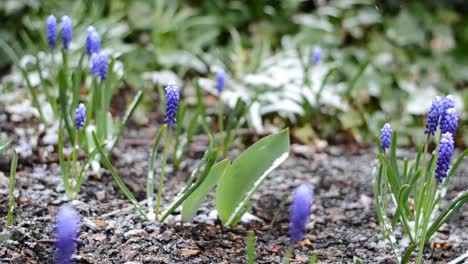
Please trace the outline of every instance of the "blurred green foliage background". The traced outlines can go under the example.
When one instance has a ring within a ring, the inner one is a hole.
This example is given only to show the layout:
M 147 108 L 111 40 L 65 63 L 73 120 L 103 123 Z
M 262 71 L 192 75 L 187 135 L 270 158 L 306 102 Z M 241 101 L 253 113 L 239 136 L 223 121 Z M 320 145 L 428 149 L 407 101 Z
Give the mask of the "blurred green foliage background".
M 352 0 L 318 1 L 292 0 L 223 1 L 209 0 L 127 0 L 75 1 L 5 0 L 0 2 L 0 15 L 2 22 L 0 37 L 20 55 L 45 50 L 44 37 L 45 18 L 50 14 L 71 16 L 74 23 L 74 39 L 84 39 L 87 26 L 93 24 L 103 35 L 104 45 L 111 48 L 125 65 L 124 85 L 140 90 L 145 84 L 144 74 L 166 71 L 172 72 L 188 84 L 198 77 L 213 78 L 213 66 L 226 68 L 230 78 L 230 90 L 234 93 L 243 89 L 272 95 L 273 100 L 259 99 L 259 109 L 270 109 L 256 113 L 262 118 L 262 127 L 293 125 L 293 134 L 299 142 L 308 143 L 323 139 L 340 143 L 349 141 L 368 142 L 384 122 L 391 122 L 395 130 L 401 131 L 401 144 L 419 143 L 423 138 L 422 128 L 430 101 L 437 95 L 455 94 L 459 108 L 460 127 L 456 142 L 460 145 L 468 145 L 467 119 L 468 101 L 468 21 L 465 15 L 468 10 L 468 3 L 462 0 L 442 1 Z M 286 85 L 275 86 L 275 78 L 268 84 L 251 82 L 251 78 L 270 77 L 267 72 L 275 71 L 290 76 L 295 75 L 287 71 L 295 68 L 280 63 L 297 56 L 302 60 L 300 51 L 305 51 L 319 45 L 324 51 L 322 74 L 317 80 L 324 89 L 323 97 L 337 96 L 337 100 L 324 100 L 290 99 L 291 107 L 281 107 L 273 103 L 285 93 L 293 91 Z M 3 75 L 10 73 L 11 60 L 0 48 L 0 68 Z

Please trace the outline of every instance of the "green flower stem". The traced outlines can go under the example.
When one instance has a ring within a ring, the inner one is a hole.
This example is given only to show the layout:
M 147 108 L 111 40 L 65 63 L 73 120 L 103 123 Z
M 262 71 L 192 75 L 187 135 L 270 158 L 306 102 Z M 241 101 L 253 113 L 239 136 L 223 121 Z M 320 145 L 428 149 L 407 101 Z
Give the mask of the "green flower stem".
M 166 124 L 161 127 L 153 145 L 153 147 L 150 158 L 148 167 L 147 184 L 147 193 L 148 219 L 151 221 L 155 220 L 154 205 L 154 174 L 155 160 L 160 141 L 167 127 L 167 125 Z
M 73 147 L 72 156 L 72 167 L 71 178 L 70 191 L 69 191 L 71 195 L 70 200 L 74 200 L 76 197 L 77 193 L 75 192 L 76 188 L 75 187 L 77 183 L 78 168 L 77 159 L 79 147 L 79 132 L 77 128 L 75 128 L 75 135 L 77 135 L 75 141 L 75 143 Z
M 170 126 L 167 131 L 164 148 L 162 164 L 159 180 L 158 190 L 156 204 L 156 216 L 158 216 L 160 212 L 160 203 L 162 195 L 164 181 L 165 175 L 165 168 L 167 160 L 168 150 L 170 148 L 171 142 L 172 133 L 172 129 Z
M 100 118 L 99 122 L 102 123 L 102 139 L 104 143 L 107 138 L 107 117 L 106 98 L 106 92 L 103 90 L 105 89 L 104 82 L 105 81 L 101 80 L 100 85 L 100 97 L 101 101 L 100 108 L 101 106 L 100 113 Z
M 426 239 L 426 234 L 432 213 L 433 212 L 429 209 L 432 208 L 433 201 L 434 199 L 433 198 L 435 194 L 437 186 L 435 183 L 435 177 L 430 177 L 429 187 L 426 192 L 423 207 L 423 215 L 421 231 L 421 237 L 419 241 L 418 250 L 417 264 L 420 264 L 422 260 L 422 256 Z
M 9 189 L 9 200 L 8 204 L 7 223 L 7 227 L 10 227 L 13 223 L 13 218 L 14 200 L 14 196 L 15 182 L 16 176 L 17 158 L 17 154 L 15 150 L 13 150 L 13 155 L 10 168 Z
M 430 135 L 428 135 L 427 138 L 426 143 L 424 147 L 423 159 L 422 168 L 422 174 L 420 178 L 420 181 L 419 188 L 417 191 L 417 200 L 415 200 L 416 209 L 415 230 L 415 234 L 414 236 L 416 240 L 418 237 L 419 225 L 421 214 L 422 204 L 425 182 L 426 176 L 425 178 L 427 163 L 426 165 L 427 160 L 428 144 L 429 146 Z
M 35 88 L 32 85 L 28 74 L 24 68 L 21 68 L 22 73 L 32 97 L 32 102 L 34 107 L 38 110 L 40 119 L 42 123 L 43 123 L 45 127 L 48 127 L 48 124 L 45 117 L 43 113 L 41 104 L 39 102 Z
M 36 68 L 38 72 L 41 85 L 41 86 L 48 101 L 51 106 L 52 109 L 54 114 L 54 117 L 57 117 L 57 108 L 55 100 L 51 95 L 49 89 L 49 84 L 46 82 L 42 72 L 42 69 L 38 55 L 35 56 L 36 60 Z
M 218 132 L 220 140 L 220 145 L 219 143 L 220 149 L 220 154 L 221 152 L 224 158 L 225 155 L 227 150 L 224 149 L 224 105 L 221 100 L 221 98 L 219 98 L 218 105 L 219 110 L 218 111 Z

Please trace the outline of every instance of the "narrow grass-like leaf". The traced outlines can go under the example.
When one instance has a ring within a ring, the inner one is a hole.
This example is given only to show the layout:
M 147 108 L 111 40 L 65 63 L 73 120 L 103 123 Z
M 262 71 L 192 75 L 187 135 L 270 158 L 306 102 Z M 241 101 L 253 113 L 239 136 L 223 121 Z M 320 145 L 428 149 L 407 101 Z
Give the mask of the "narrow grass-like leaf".
M 113 141 L 112 144 L 108 150 L 108 152 L 112 151 L 112 150 L 118 142 L 120 138 L 123 134 L 126 126 L 130 118 L 138 106 L 141 102 L 143 98 L 143 91 L 140 90 L 135 96 L 133 100 L 129 106 L 122 120 L 122 123 L 120 124 L 118 132 Z
M 360 65 L 358 71 L 353 77 L 349 83 L 345 93 L 346 98 L 349 98 L 353 89 L 354 89 L 357 83 L 357 82 L 362 76 L 368 66 L 370 62 L 371 61 L 366 61 L 366 62 Z
M 143 208 L 138 202 L 126 185 L 120 177 L 115 169 L 112 165 L 107 156 L 105 152 L 101 146 L 98 140 L 96 133 L 93 130 L 92 134 L 94 142 L 95 145 L 99 152 L 101 156 L 102 161 L 104 165 L 109 171 L 118 186 L 122 191 L 127 198 L 137 209 L 140 213 L 145 219 L 146 220 L 148 220 L 147 216 Z
M 9 227 L 13 224 L 13 220 L 14 200 L 14 193 L 16 177 L 17 161 L 17 154 L 15 150 L 13 150 L 13 154 L 10 167 L 9 188 L 9 200 L 8 204 L 7 223 L 7 227 Z
M 217 163 L 212 167 L 210 172 L 205 180 L 185 201 L 183 205 L 182 214 L 182 221 L 187 222 L 191 221 L 195 215 L 197 210 L 202 203 L 205 199 L 208 194 L 215 186 L 218 182 L 220 178 L 222 178 L 228 167 L 230 163 L 229 159 L 226 159 Z
M 191 186 L 187 191 L 180 194 L 176 199 L 162 215 L 160 219 L 160 222 L 164 222 L 167 217 L 181 204 L 202 184 L 209 174 L 218 155 L 218 151 L 213 151 L 215 152 L 212 152 L 208 159 L 204 170 L 198 181 Z
M 456 198 L 453 199 L 449 206 L 445 209 L 443 211 L 434 221 L 430 227 L 428 229 L 426 235 L 426 241 L 430 239 L 430 238 L 443 224 L 449 220 L 451 216 L 457 212 L 467 201 L 468 203 L 468 190 L 465 191 L 460 193 L 459 193 Z
M 251 230 L 250 229 L 247 233 L 246 242 L 246 256 L 247 264 L 253 264 L 255 263 L 256 253 L 256 240 L 254 232 Z
M 0 155 L 4 155 L 2 154 L 7 150 L 10 145 L 11 141 L 10 139 L 0 139 Z
M 289 155 L 289 131 L 286 129 L 278 133 L 266 137 L 260 140 L 242 153 L 236 158 L 220 182 L 216 192 L 216 205 L 218 212 L 220 218 L 225 225 L 231 225 L 238 216 L 244 209 L 253 194 L 270 172 L 281 164 Z
M 75 194 L 78 194 L 80 191 L 81 186 L 83 182 L 84 177 L 84 173 L 88 170 L 97 153 L 98 153 L 98 149 L 96 147 L 88 156 L 83 166 L 77 179 L 77 181 L 75 187 Z

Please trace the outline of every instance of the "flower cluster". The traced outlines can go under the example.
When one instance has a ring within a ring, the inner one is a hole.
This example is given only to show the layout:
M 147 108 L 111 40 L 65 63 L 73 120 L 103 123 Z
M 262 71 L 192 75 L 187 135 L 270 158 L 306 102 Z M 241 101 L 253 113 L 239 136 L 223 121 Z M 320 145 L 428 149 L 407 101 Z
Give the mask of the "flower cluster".
M 313 65 L 311 66 L 316 66 L 320 63 L 322 56 L 323 52 L 321 48 L 320 47 L 316 47 L 314 50 L 311 63 Z
M 55 263 L 60 264 L 65 264 L 72 263 L 71 258 L 75 250 L 75 241 L 78 235 L 79 229 L 79 224 L 80 218 L 78 213 L 73 207 L 69 205 L 65 205 L 60 208 L 59 212 L 56 217 L 56 226 L 55 231 L 57 252 L 55 258 Z
M 53 15 L 49 15 L 46 22 L 47 24 L 47 31 L 46 29 L 47 40 L 49 47 L 50 51 L 54 50 L 56 42 L 57 36 L 57 21 L 55 16 Z
M 179 92 L 178 88 L 175 83 L 170 82 L 165 89 L 166 91 L 166 111 L 164 119 L 164 123 L 169 125 L 170 126 L 174 126 L 176 122 L 176 116 L 178 107 L 179 99 Z
M 381 147 L 384 152 L 388 149 L 391 144 L 392 136 L 392 129 L 390 125 L 391 124 L 385 123 L 381 130 L 380 141 L 381 139 Z
M 443 134 L 439 144 L 438 153 L 438 155 L 436 163 L 435 175 L 440 184 L 445 177 L 447 177 L 449 169 L 450 169 L 450 163 L 451 159 L 454 149 L 454 143 L 452 134 L 449 132 L 447 132 Z
M 89 26 L 87 30 L 87 35 L 85 44 L 85 48 L 88 55 L 88 56 L 92 56 L 95 53 L 99 53 L 100 51 L 100 37 L 96 30 L 93 26 Z
M 92 65 L 90 70 L 91 74 L 92 75 L 103 80 L 107 79 L 108 69 L 108 58 L 107 54 L 103 52 L 98 52 L 100 53 L 94 53 L 91 58 Z
M 427 134 L 434 135 L 436 131 L 439 124 L 440 114 L 441 116 L 442 111 L 442 107 L 443 101 L 438 95 L 432 102 L 427 118 L 425 134 Z
M 295 189 L 294 195 L 293 202 L 290 209 L 290 238 L 292 243 L 295 243 L 299 241 L 303 238 L 306 228 L 306 223 L 311 211 L 311 207 L 313 200 L 313 190 L 311 185 L 307 183 L 304 183 Z
M 225 71 L 222 69 L 221 69 L 217 72 L 216 79 L 217 81 L 216 88 L 219 94 L 221 94 L 224 90 L 225 86 L 225 82 L 226 76 Z
M 86 120 L 86 108 L 84 104 L 82 103 L 80 103 L 78 107 L 75 111 L 75 125 L 77 129 L 79 129 L 83 128 Z
M 63 48 L 68 51 L 70 43 L 72 39 L 72 23 L 71 19 L 67 16 L 63 16 L 62 19 L 61 25 L 62 29 L 62 34 Z

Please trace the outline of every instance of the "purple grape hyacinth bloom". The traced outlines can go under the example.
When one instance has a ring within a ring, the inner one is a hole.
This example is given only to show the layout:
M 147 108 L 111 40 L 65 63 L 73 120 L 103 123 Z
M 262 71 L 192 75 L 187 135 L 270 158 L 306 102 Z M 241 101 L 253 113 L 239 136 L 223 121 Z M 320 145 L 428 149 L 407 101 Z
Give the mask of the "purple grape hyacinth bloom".
M 178 88 L 175 83 L 171 82 L 172 83 L 169 83 L 165 89 L 166 91 L 166 111 L 164 119 L 164 123 L 169 125 L 170 126 L 174 126 L 176 122 L 176 116 L 178 107 L 179 99 L 179 92 Z
M 225 71 L 223 69 L 219 69 L 221 70 L 217 71 L 216 79 L 217 81 L 216 88 L 219 94 L 221 94 L 224 90 L 225 86 L 225 82 L 226 76 Z
M 455 134 L 455 132 L 458 126 L 458 121 L 459 121 L 457 112 L 455 108 L 450 108 L 445 111 L 445 115 L 443 119 L 442 119 L 440 123 L 440 127 L 441 131 L 443 134 L 448 132 L 452 134 Z
M 108 58 L 107 54 L 103 52 L 98 52 L 100 53 L 94 53 L 91 57 L 91 63 L 92 63 L 90 71 L 92 75 L 103 80 L 107 79 L 108 69 Z
M 427 118 L 425 134 L 435 135 L 435 133 L 439 124 L 440 117 L 442 113 L 442 106 L 443 102 L 441 98 L 438 96 L 433 99 Z
M 391 124 L 385 123 L 381 130 L 380 141 L 381 139 L 381 147 L 384 152 L 388 149 L 391 144 L 392 136 L 392 129 L 390 125 Z
M 446 112 L 448 109 L 456 107 L 455 106 L 455 101 L 453 96 L 451 95 L 447 95 L 444 99 L 442 103 L 441 111 L 441 115 L 440 122 L 445 118 Z
M 302 240 L 306 230 L 306 223 L 311 211 L 311 207 L 313 200 L 313 190 L 311 185 L 307 183 L 304 183 L 298 186 L 294 192 L 294 196 L 292 204 L 290 208 L 290 238 L 292 243 L 296 243 Z
M 62 28 L 62 34 L 63 48 L 66 50 L 68 50 L 70 43 L 72 39 L 72 23 L 71 19 L 67 16 L 64 16 L 63 15 L 61 24 Z
M 47 40 L 49 47 L 50 51 L 54 50 L 57 38 L 57 21 L 55 16 L 53 15 L 49 15 L 46 22 L 47 24 L 47 31 L 46 29 Z
M 87 30 L 87 35 L 85 45 L 86 53 L 87 51 L 88 56 L 90 56 L 95 53 L 99 53 L 100 51 L 100 37 L 96 30 L 93 26 L 89 26 Z
M 450 162 L 454 149 L 454 144 L 453 135 L 449 132 L 447 132 L 442 135 L 439 145 L 438 150 L 438 155 L 436 163 L 435 175 L 440 184 L 446 176 L 447 177 L 449 169 L 450 169 Z
M 314 51 L 311 63 L 313 65 L 311 66 L 316 66 L 320 63 L 322 56 L 323 52 L 321 48 L 320 47 L 316 47 L 314 50 Z
M 86 120 L 86 108 L 84 104 L 82 103 L 80 103 L 75 111 L 75 125 L 77 129 L 79 129 L 83 128 Z
M 55 256 L 55 264 L 67 264 L 72 263 L 71 258 L 75 250 L 75 240 L 78 238 L 80 217 L 78 212 L 70 205 L 65 205 L 60 208 L 58 213 L 56 217 L 56 225 L 55 229 L 56 243 L 57 252 Z

